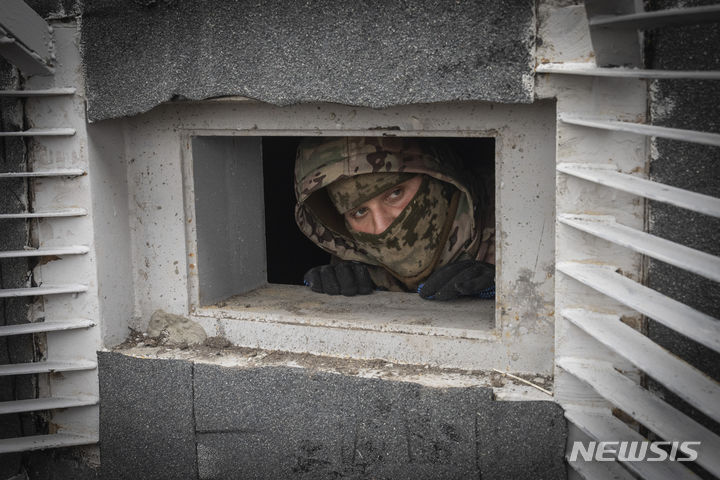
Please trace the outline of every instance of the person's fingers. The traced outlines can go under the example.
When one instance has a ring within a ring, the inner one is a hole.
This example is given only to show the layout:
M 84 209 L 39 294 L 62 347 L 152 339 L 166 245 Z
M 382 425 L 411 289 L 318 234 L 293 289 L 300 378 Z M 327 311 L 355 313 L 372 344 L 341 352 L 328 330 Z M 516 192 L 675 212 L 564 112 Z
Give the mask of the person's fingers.
M 341 294 L 345 296 L 355 296 L 358 292 L 358 285 L 356 281 L 355 274 L 351 263 L 346 262 L 335 265 L 335 272 Z
M 495 270 L 493 265 L 482 262 L 478 262 L 458 275 L 453 280 L 455 288 L 460 295 L 476 295 L 481 291 L 494 284 Z
M 320 293 L 324 293 L 322 281 L 320 271 L 320 267 L 313 267 L 306 272 L 304 276 L 304 281 L 305 285 L 309 286 L 313 292 Z
M 460 294 L 455 287 L 455 283 L 452 279 L 433 294 L 430 299 L 442 301 L 449 300 L 457 298 Z
M 431 274 L 424 283 L 419 286 L 418 293 L 422 298 L 437 298 L 437 294 L 443 289 L 448 287 L 452 288 L 451 281 L 456 275 L 465 269 L 474 261 L 471 260 L 453 263 L 443 266 Z M 449 293 L 446 289 L 443 296 L 447 297 Z
M 330 265 L 325 265 L 320 267 L 320 275 L 322 279 L 322 287 L 324 292 L 330 295 L 336 295 L 340 294 L 341 289 L 337 279 L 334 267 Z
M 373 292 L 374 285 L 371 278 L 368 270 L 366 266 L 358 263 L 353 263 L 352 266 L 357 282 L 357 293 L 361 295 L 369 294 Z

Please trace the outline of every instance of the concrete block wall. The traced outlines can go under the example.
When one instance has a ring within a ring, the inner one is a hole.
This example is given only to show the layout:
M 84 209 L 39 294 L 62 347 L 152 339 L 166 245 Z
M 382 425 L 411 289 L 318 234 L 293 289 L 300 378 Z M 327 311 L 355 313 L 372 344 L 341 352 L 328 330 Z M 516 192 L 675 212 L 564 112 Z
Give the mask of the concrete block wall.
M 484 387 L 454 388 L 432 388 L 413 383 L 370 378 L 285 366 L 237 368 L 190 361 L 140 358 L 117 352 L 100 352 L 99 363 L 101 396 L 100 421 L 101 478 L 106 479 L 147 478 L 251 479 L 258 478 L 402 478 L 565 479 L 564 455 L 566 430 L 562 409 L 552 401 L 494 402 L 491 389 Z

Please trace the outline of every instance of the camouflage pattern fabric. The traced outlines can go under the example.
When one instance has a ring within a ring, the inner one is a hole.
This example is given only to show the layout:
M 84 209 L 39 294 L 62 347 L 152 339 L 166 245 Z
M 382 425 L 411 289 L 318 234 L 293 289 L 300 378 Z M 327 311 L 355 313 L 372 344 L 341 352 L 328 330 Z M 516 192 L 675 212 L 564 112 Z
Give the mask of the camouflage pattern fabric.
M 424 278 L 417 278 L 404 282 L 376 260 L 366 246 L 356 240 L 348 230 L 344 218 L 333 205 L 326 187 L 336 182 L 361 175 L 384 172 L 422 174 L 452 185 L 458 190 L 454 220 L 449 224 L 447 238 L 438 253 L 437 267 L 461 259 L 475 259 L 494 262 L 494 194 L 488 187 L 493 183 L 490 178 L 475 178 L 462 169 L 462 163 L 451 151 L 439 143 L 399 137 L 346 137 L 324 138 L 305 138 L 298 148 L 295 169 L 295 186 L 297 201 L 295 215 L 297 223 L 302 232 L 316 244 L 340 259 L 357 261 L 378 266 L 369 270 L 375 284 L 392 291 L 413 291 Z
M 343 214 L 391 188 L 401 183 L 414 177 L 416 174 L 408 173 L 396 173 L 389 172 L 385 173 L 375 173 L 358 175 L 353 177 L 344 178 L 330 184 L 327 188 L 328 194 L 339 213 Z
M 454 219 L 458 202 L 452 203 L 454 193 L 458 191 L 453 185 L 423 175 L 422 183 L 411 201 L 385 230 L 379 234 L 372 234 L 354 231 L 347 225 L 351 235 L 359 245 L 376 264 L 384 267 L 395 277 L 405 284 L 413 286 L 417 278 L 425 279 L 433 270 L 438 262 L 442 246 L 447 240 L 451 223 Z

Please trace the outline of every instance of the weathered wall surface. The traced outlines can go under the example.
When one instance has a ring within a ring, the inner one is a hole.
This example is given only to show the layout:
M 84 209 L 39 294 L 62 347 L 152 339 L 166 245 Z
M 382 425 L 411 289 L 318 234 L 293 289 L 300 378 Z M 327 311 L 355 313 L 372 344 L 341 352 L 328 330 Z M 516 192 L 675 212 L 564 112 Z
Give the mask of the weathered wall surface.
M 35 349 L 31 335 L 0 337 L 0 364 L 25 363 L 34 361 Z M 26 211 L 28 207 L 28 192 L 26 179 L 0 179 L 0 212 L 11 213 Z M 26 169 L 25 140 L 17 137 L 3 137 L 0 142 L 0 172 L 22 171 Z M 34 376 L 0 376 L 0 402 L 33 398 L 37 395 Z M 0 220 L 0 250 L 18 250 L 29 244 L 29 231 L 25 219 Z M 30 266 L 27 258 L 0 260 L 0 288 L 20 288 L 28 286 Z M 30 414 L 10 414 L 0 416 L 0 438 L 14 437 L 36 433 L 35 421 Z M 0 298 L 0 325 L 10 325 L 28 322 L 29 298 Z M 0 99 L 0 131 L 17 131 L 23 129 L 23 104 L 19 99 Z M 20 471 L 21 454 L 6 454 L 0 456 L 0 478 L 8 478 Z M 0 87 L 4 89 L 18 88 L 19 80 L 16 70 L 0 58 Z
M 88 116 L 91 121 L 140 113 L 173 98 L 199 99 L 236 94 L 279 105 L 321 101 L 372 107 L 459 100 L 480 100 L 510 103 L 531 103 L 533 96 L 534 39 L 535 29 L 533 0 L 497 0 L 448 2 L 433 0 L 405 2 L 313 0 L 309 2 L 208 0 L 143 1 L 93 0 L 84 2 L 82 17 L 83 58 L 87 80 Z M 46 2 L 37 1 L 39 10 L 47 9 Z
M 720 133 L 720 81 L 660 80 L 652 82 L 650 93 L 650 112 L 653 124 L 670 127 Z M 671 140 L 657 139 L 653 143 L 650 174 L 652 180 L 720 198 L 720 148 Z M 678 70 L 720 70 L 720 29 L 717 24 L 665 27 L 649 33 L 650 46 L 647 52 L 649 67 L 657 69 Z M 651 202 L 649 210 L 649 231 L 653 234 L 717 256 L 720 255 L 720 219 L 715 218 L 657 202 Z M 648 272 L 648 283 L 650 287 L 716 318 L 720 318 L 720 284 L 664 263 L 650 260 Z M 653 340 L 716 379 L 720 379 L 720 355 L 651 320 L 648 333 Z M 669 392 L 657 385 L 650 385 L 661 395 L 719 433 L 719 426 L 695 411 Z M 718 2 L 657 0 L 652 7 L 657 8 L 687 7 Z
M 144 359 L 113 352 L 99 353 L 99 368 L 101 387 L 101 466 L 103 479 L 148 478 L 252 479 L 257 478 L 356 478 L 561 479 L 565 478 L 564 453 L 566 431 L 562 409 L 552 401 L 494 402 L 490 388 L 433 388 L 411 383 L 288 367 L 237 368 L 180 360 Z

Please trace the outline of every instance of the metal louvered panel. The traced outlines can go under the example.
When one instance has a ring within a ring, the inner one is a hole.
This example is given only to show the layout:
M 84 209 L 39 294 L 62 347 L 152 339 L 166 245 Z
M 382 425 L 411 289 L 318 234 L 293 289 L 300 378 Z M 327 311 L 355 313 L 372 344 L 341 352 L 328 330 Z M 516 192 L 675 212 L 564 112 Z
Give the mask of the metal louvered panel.
M 613 416 L 610 411 L 595 410 L 570 406 L 566 406 L 565 411 L 566 418 L 585 433 L 599 442 L 611 442 L 616 445 L 622 442 L 641 442 L 645 440 L 641 435 Z M 652 462 L 630 461 L 623 462 L 628 469 L 644 478 L 658 480 L 698 479 L 698 477 L 680 463 L 668 461 Z
M 7 336 L 19 335 L 58 331 L 71 330 L 91 327 L 95 326 L 95 322 L 85 319 L 78 319 L 76 320 L 38 322 L 13 325 L 0 326 L 0 337 Z
M 720 20 L 720 5 L 703 6 L 682 8 L 677 8 L 653 11 L 646 11 L 628 14 L 618 15 L 601 15 L 590 18 L 588 23 L 592 27 L 608 27 L 642 29 L 648 29 L 671 25 L 682 25 L 708 23 L 713 23 Z
M 671 354 L 642 334 L 621 322 L 618 316 L 587 311 L 582 309 L 565 309 L 560 313 L 563 317 L 579 327 L 605 346 L 627 359 L 643 371 L 660 382 L 687 402 L 717 421 L 720 420 L 720 384 L 680 359 Z
M 87 210 L 83 208 L 66 208 L 64 209 L 60 209 L 49 211 L 30 212 L 12 213 L 6 213 L 0 214 L 0 219 L 21 219 L 40 218 L 63 217 L 74 217 L 87 215 Z
M 20 98 L 35 97 L 44 97 L 68 95 L 73 95 L 76 93 L 76 89 L 72 87 L 61 88 L 40 89 L 34 90 L 0 90 L 0 97 L 16 97 Z
M 642 3 L 632 0 L 585 0 L 585 6 L 594 53 L 598 64 L 602 66 L 633 66 L 637 67 L 641 65 L 641 50 L 638 32 L 631 29 L 619 29 L 602 25 L 592 26 L 593 20 L 599 17 L 626 15 L 635 14 L 642 10 Z
M 566 455 L 566 461 L 572 465 L 574 471 L 584 480 L 636 480 L 636 476 L 632 474 L 621 466 L 619 462 L 615 459 L 607 462 L 597 462 L 593 460 L 585 460 L 581 455 L 572 460 L 569 451 Z M 572 423 L 568 421 L 568 445 L 582 444 L 585 445 L 589 444 L 593 439 Z M 572 470 L 567 478 L 573 480 Z
M 559 271 L 594 289 L 603 294 L 615 299 L 649 317 L 716 351 L 720 351 L 720 322 L 712 317 L 696 310 L 682 303 L 665 296 L 632 280 L 618 273 L 611 267 L 569 262 L 562 262 L 556 266 Z
M 37 398 L 33 399 L 0 402 L 0 415 L 18 413 L 80 407 L 94 405 L 98 404 L 98 397 L 92 396 L 79 396 L 77 397 Z
M 28 137 L 51 136 L 71 136 L 75 135 L 76 131 L 74 128 L 69 128 L 55 127 L 53 128 L 34 128 L 24 131 L 8 131 L 0 132 L 0 137 Z
M 577 478 L 698 478 L 679 457 L 668 462 L 631 461 L 617 450 L 610 453 L 614 463 L 594 455 L 578 460 L 571 450 L 578 443 L 636 441 L 651 446 L 650 440 L 675 441 L 674 452 L 684 440 L 697 446 L 696 467 L 720 478 L 720 436 L 710 420 L 720 421 L 720 383 L 663 348 L 643 333 L 648 318 L 675 331 L 667 335 L 685 336 L 698 351 L 704 346 L 720 352 L 720 320 L 643 285 L 646 259 L 657 260 L 712 281 L 720 282 L 720 258 L 655 232 L 649 234 L 644 199 L 660 202 L 720 219 L 720 199 L 647 179 L 651 137 L 703 145 L 720 146 L 719 133 L 649 124 L 647 117 L 647 92 L 655 93 L 642 79 L 655 79 L 654 87 L 666 79 L 693 81 L 720 79 L 720 70 L 698 71 L 688 62 L 678 64 L 687 71 L 641 69 L 639 54 L 642 35 L 637 29 L 672 25 L 717 22 L 720 17 L 720 5 L 643 13 L 641 2 L 586 0 L 585 7 L 591 41 L 590 55 L 546 56 L 535 70 L 551 87 L 545 87 L 557 101 L 556 278 L 556 347 L 555 394 L 570 421 L 567 462 Z M 646 376 L 655 390 L 672 392 L 664 399 L 642 385 Z M 661 105 L 684 112 L 688 106 Z M 642 85 L 646 93 L 627 94 Z M 676 167 L 690 173 L 680 158 Z M 569 44 L 562 46 L 576 54 Z
M 578 215 L 562 214 L 558 216 L 559 222 L 595 236 L 684 269 L 716 281 L 720 281 L 720 258 L 649 234 L 620 224 L 615 221 L 614 217 L 594 215 Z
M 13 250 L 7 251 L 0 251 L 0 258 L 22 258 L 42 256 L 52 256 L 75 255 L 85 254 L 89 252 L 89 247 L 78 245 L 74 245 L 76 246 L 62 247 L 43 248 L 37 249 Z
M 557 171 L 605 186 L 636 195 L 670 204 L 715 217 L 720 217 L 720 199 L 647 180 L 634 175 L 620 173 L 615 165 L 602 165 L 567 163 L 557 164 Z
M 698 453 L 697 462 L 713 474 L 720 476 L 720 457 L 715 454 L 720 451 L 720 438 L 701 425 L 647 391 L 614 369 L 612 364 L 602 361 L 562 357 L 557 359 L 558 365 L 565 370 L 588 384 L 609 401 L 668 441 L 682 441 L 691 438 L 701 442 L 697 449 Z
M 565 115 L 559 115 L 560 121 L 569 124 L 594 128 L 605 130 L 625 132 L 676 140 L 715 146 L 720 146 L 720 134 L 703 132 L 635 123 L 624 121 L 576 117 Z
M 0 98 L 23 98 L 13 104 L 21 111 L 24 124 L 36 127 L 21 131 L 0 131 L 0 137 L 28 138 L 25 171 L 0 171 L 0 191 L 10 191 L 5 186 L 13 179 L 26 180 L 27 198 L 22 199 L 27 211 L 18 213 L 0 212 L 0 220 L 15 219 L 24 220 L 29 228 L 37 227 L 29 238 L 30 249 L 19 245 L 0 253 L 0 260 L 17 258 L 48 257 L 52 262 L 33 262 L 32 279 L 39 287 L 0 289 L 0 298 L 17 297 L 39 297 L 32 300 L 39 307 L 32 310 L 49 321 L 43 322 L 33 314 L 33 322 L 0 327 L 0 336 L 44 334 L 42 357 L 48 361 L 0 365 L 0 376 L 38 375 L 36 382 L 41 398 L 0 402 L 0 415 L 16 415 L 21 412 L 42 411 L 49 424 L 60 430 L 56 434 L 0 439 L 0 453 L 93 444 L 98 442 L 98 388 L 96 351 L 102 344 L 100 328 L 94 328 L 100 323 L 97 289 L 87 287 L 98 285 L 93 220 L 88 210 L 92 202 L 89 174 L 89 155 L 84 84 L 77 39 L 78 25 L 63 21 L 53 30 L 21 0 L 3 0 L 0 4 L 0 54 L 18 66 L 25 76 L 19 80 L 24 90 L 0 90 Z M 23 41 L 41 38 L 37 32 L 53 38 L 33 46 Z M 53 48 L 51 59 L 38 57 L 37 49 Z M 13 228 L 20 223 L 13 221 L 9 227 L 4 222 L 0 228 Z M 36 73 L 53 74 L 53 77 L 40 77 Z M 59 60 L 54 66 L 49 65 L 56 56 Z
M 88 287 L 86 285 L 78 284 L 70 284 L 66 285 L 47 285 L 39 287 L 32 287 L 12 289 L 0 289 L 0 298 L 24 297 L 46 295 L 52 295 L 72 293 L 81 293 L 87 291 Z
M 86 370 L 92 370 L 98 367 L 95 362 L 86 361 L 64 362 L 49 362 L 40 362 L 17 364 L 8 364 L 0 365 L 0 376 L 6 376 L 32 374 L 60 372 L 66 372 Z
M 55 433 L 57 434 L 31 436 L 15 438 L 0 439 L 0 453 L 12 453 L 53 448 L 58 448 L 94 444 L 98 442 L 98 435 L 81 435 L 69 433 Z
M 547 63 L 536 66 L 536 73 L 547 73 L 573 75 L 600 77 L 623 78 L 658 79 L 683 79 L 706 80 L 715 80 L 720 79 L 720 71 L 686 71 L 664 70 L 651 70 L 636 68 L 625 68 L 621 67 L 613 68 L 598 67 L 594 64 L 584 63 Z
M 64 176 L 71 177 L 84 175 L 85 171 L 81 169 L 59 169 L 55 170 L 40 171 L 24 172 L 10 172 L 0 173 L 0 179 L 5 178 L 27 178 L 50 177 Z

